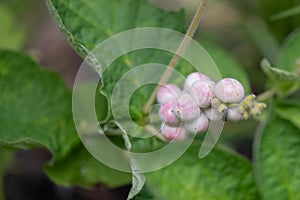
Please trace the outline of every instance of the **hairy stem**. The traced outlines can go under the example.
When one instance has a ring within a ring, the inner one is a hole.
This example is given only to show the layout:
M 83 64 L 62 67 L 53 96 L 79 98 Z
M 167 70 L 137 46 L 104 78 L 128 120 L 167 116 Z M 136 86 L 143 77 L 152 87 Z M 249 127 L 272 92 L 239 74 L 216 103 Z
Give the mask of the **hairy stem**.
M 191 23 L 184 37 L 177 50 L 175 54 L 171 60 L 167 69 L 164 73 L 157 86 L 151 95 L 148 101 L 144 107 L 144 113 L 148 113 L 150 108 L 153 104 L 156 98 L 157 93 L 162 84 L 166 84 L 172 73 L 172 72 L 179 60 L 186 47 L 192 38 L 197 29 L 198 26 L 202 17 L 207 6 L 208 0 L 202 0 L 202 1 L 199 5 L 197 10 Z

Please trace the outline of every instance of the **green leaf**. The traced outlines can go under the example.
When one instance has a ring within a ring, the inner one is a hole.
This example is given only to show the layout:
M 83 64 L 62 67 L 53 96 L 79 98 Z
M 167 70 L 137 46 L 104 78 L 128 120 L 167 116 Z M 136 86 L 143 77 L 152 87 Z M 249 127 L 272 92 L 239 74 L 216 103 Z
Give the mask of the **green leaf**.
M 0 27 L 1 25 L 0 34 L 0 48 L 6 49 L 17 50 L 21 49 L 23 46 L 25 41 L 25 37 L 26 37 L 24 28 L 18 24 L 18 19 L 17 19 L 15 14 L 12 9 L 11 9 L 5 4 L 0 4 Z
M 48 175 L 59 184 L 66 186 L 72 186 L 77 184 L 85 186 L 92 186 L 101 181 L 110 186 L 120 185 L 130 182 L 130 175 L 117 172 L 103 165 L 92 157 L 79 142 L 79 138 L 76 132 L 73 122 L 71 102 L 71 94 L 69 90 L 58 76 L 52 72 L 41 69 L 38 65 L 29 58 L 20 54 L 8 51 L 0 51 L 0 87 L 1 91 L 0 102 L 0 146 L 14 147 L 24 149 L 35 147 L 45 147 L 53 153 L 54 159 L 46 168 Z
M 300 57 L 300 31 L 298 30 L 296 30 L 288 37 L 282 47 L 280 52 L 276 63 L 276 67 L 282 69 L 292 72 L 294 72 L 298 73 L 299 71 L 300 65 L 299 67 Z
M 277 0 L 276 5 L 273 0 L 261 0 L 257 2 L 258 4 L 257 9 L 258 7 L 259 11 L 264 18 L 273 34 L 277 37 L 278 41 L 282 41 L 291 31 L 299 26 L 299 22 L 300 22 L 299 18 L 295 16 L 294 18 L 288 19 L 287 18 L 279 21 L 274 21 L 270 20 L 270 17 L 282 11 L 282 10 L 286 10 L 292 7 L 293 7 L 299 3 L 297 0 L 292 0 L 278 1 Z
M 199 149 L 198 144 L 188 150 L 184 155 L 171 165 L 159 171 L 147 174 L 147 184 L 151 192 L 156 195 L 156 198 L 163 199 L 175 199 L 182 200 L 186 199 L 225 200 L 246 200 L 250 199 L 257 200 L 259 198 L 254 181 L 251 164 L 245 159 L 230 150 L 223 148 L 216 148 L 202 160 L 197 157 Z
M 298 74 L 287 71 L 282 69 L 274 68 L 271 66 L 269 62 L 265 59 L 261 61 L 261 67 L 271 83 L 272 86 L 277 89 L 279 96 L 288 96 L 288 95 L 293 93 L 299 89 L 300 85 L 300 77 Z
M 300 104 L 298 100 L 286 100 L 277 103 L 275 108 L 274 109 L 275 113 L 281 118 L 291 122 L 292 124 L 300 129 Z
M 96 160 L 82 145 L 78 145 L 64 160 L 59 161 L 55 163 L 51 166 L 46 166 L 46 172 L 49 177 L 57 183 L 63 186 L 67 187 L 77 185 L 88 187 L 96 186 L 94 185 L 100 181 L 109 187 L 116 187 L 121 186 L 126 184 L 130 184 L 131 180 L 131 174 L 127 173 L 120 172 L 109 167 Z
M 296 74 L 288 71 L 276 68 L 273 68 L 269 62 L 265 59 L 261 61 L 261 66 L 264 72 L 269 78 L 274 80 L 275 81 L 292 81 L 297 80 L 295 81 L 300 81 L 300 77 Z
M 218 67 L 223 78 L 224 77 L 229 77 L 234 78 L 238 80 L 242 83 L 244 87 L 246 92 L 250 93 L 250 86 L 248 77 L 244 69 L 233 56 L 228 53 L 223 49 L 220 47 L 211 43 L 204 41 L 200 41 L 200 44 L 202 44 L 207 52 L 208 52 Z
M 184 31 L 185 25 L 185 20 L 183 11 L 177 12 L 168 12 L 157 8 L 147 2 L 147 0 L 115 0 L 111 1 L 99 0 L 77 1 L 71 0 L 46 0 L 48 7 L 58 23 L 63 32 L 64 32 L 74 48 L 84 57 L 86 56 L 87 52 L 93 49 L 102 41 L 116 33 L 139 27 L 161 27 L 168 28 L 180 31 Z
M 285 199 L 294 200 L 299 199 L 300 193 L 299 189 L 300 185 L 300 159 L 299 155 L 300 147 L 300 141 L 299 128 L 297 128 L 287 121 L 279 118 L 273 113 L 271 113 L 266 125 L 262 131 L 258 133 L 254 148 L 255 148 L 255 170 L 257 181 L 262 197 L 267 200 L 272 199 L 277 200 Z
M 296 6 L 291 8 L 290 8 L 286 10 L 280 12 L 272 16 L 271 15 L 271 20 L 278 20 L 283 19 L 289 17 L 296 16 L 294 15 L 299 15 L 300 13 L 300 6 Z
M 73 123 L 71 108 L 71 94 L 61 79 L 57 75 L 52 72 L 40 69 L 38 65 L 28 57 L 20 54 L 7 51 L 0 51 L 0 88 L 1 92 L 0 101 L 0 145 L 7 145 L 19 148 L 38 147 L 46 147 L 52 152 L 56 159 L 60 159 L 66 155 L 74 145 L 79 142 Z
M 168 28 L 182 32 L 185 32 L 185 18 L 183 10 L 176 12 L 165 11 L 152 5 L 146 0 L 120 0 L 106 1 L 102 0 L 98 1 L 94 0 L 84 1 L 58 0 L 47 0 L 48 7 L 57 20 L 60 27 L 71 43 L 81 56 L 85 57 L 88 51 L 92 50 L 101 42 L 114 34 L 131 29 L 139 27 L 159 27 Z M 168 64 L 172 57 L 171 53 L 148 49 L 144 49 L 129 53 L 116 60 L 103 74 L 103 86 L 102 91 L 109 99 L 116 83 L 123 75 L 135 66 L 151 62 L 155 63 Z M 143 115 L 142 108 L 153 90 L 155 86 L 151 86 L 138 93 L 132 98 L 133 102 L 130 107 L 130 113 L 135 121 L 139 121 L 143 123 L 145 115 Z M 184 66 L 180 72 L 192 71 L 190 67 Z
M 262 56 L 266 57 L 273 62 L 273 61 L 277 59 L 278 54 L 279 50 L 279 43 L 271 32 L 267 24 L 264 20 L 259 17 L 255 16 L 248 19 L 247 18 L 246 24 L 246 28 L 247 32 L 257 49 L 261 54 Z

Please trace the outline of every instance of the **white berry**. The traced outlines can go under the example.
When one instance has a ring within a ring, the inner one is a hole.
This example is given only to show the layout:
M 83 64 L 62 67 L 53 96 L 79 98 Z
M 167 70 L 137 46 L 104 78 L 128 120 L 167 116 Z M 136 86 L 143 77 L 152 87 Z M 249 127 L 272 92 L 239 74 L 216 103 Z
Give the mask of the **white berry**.
M 237 107 L 233 108 L 229 108 L 227 111 L 227 119 L 228 121 L 232 121 L 236 122 L 239 121 L 244 120 L 244 119 L 243 115 L 242 115 Z
M 174 112 L 177 117 L 184 121 L 187 121 L 195 119 L 200 113 L 200 109 L 194 99 L 187 93 L 182 93 L 178 98 L 174 106 Z
M 209 121 L 205 114 L 200 114 L 197 118 L 191 121 L 187 122 L 184 123 L 184 127 L 186 130 L 188 132 L 193 134 L 205 132 L 207 130 L 209 125 Z
M 176 99 L 181 92 L 180 88 L 173 84 L 167 84 L 160 87 L 157 93 L 157 101 L 161 104 L 163 104 L 171 100 Z
M 169 140 L 183 140 L 187 137 L 187 133 L 185 129 L 181 127 L 176 127 L 170 126 L 166 124 L 162 124 L 161 128 L 161 132 L 164 137 Z
M 215 84 L 213 81 L 195 81 L 191 87 L 187 87 L 186 90 L 195 100 L 197 103 L 199 107 L 204 108 L 208 107 L 211 105 L 211 101 L 214 94 L 213 95 L 213 91 Z
M 204 110 L 205 114 L 208 118 L 208 119 L 213 121 L 222 120 L 224 115 L 223 113 L 218 112 L 218 110 L 219 109 L 215 108 L 209 107 L 211 108 L 207 108 Z
M 215 96 L 223 102 L 226 103 L 239 103 L 243 98 L 245 94 L 244 89 L 241 83 L 238 81 L 234 79 L 230 78 L 226 78 L 221 80 L 216 84 L 214 91 Z
M 208 76 L 199 72 L 195 72 L 193 73 L 192 73 L 189 75 L 187 77 L 184 84 L 184 88 L 185 90 L 191 87 L 195 82 L 200 81 L 206 82 L 207 81 L 213 81 Z
M 169 125 L 174 126 L 178 126 L 180 122 L 179 118 L 177 118 L 173 111 L 175 102 L 175 100 L 172 100 L 162 105 L 161 106 L 159 110 L 159 115 L 163 123 L 167 123 Z

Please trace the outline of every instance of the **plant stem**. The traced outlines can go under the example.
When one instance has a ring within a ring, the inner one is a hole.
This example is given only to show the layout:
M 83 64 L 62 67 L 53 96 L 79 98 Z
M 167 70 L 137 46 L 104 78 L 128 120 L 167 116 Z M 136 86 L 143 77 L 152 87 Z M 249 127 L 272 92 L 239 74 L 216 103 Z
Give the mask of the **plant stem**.
M 202 17 L 207 6 L 208 0 L 202 0 L 202 2 L 200 3 L 191 23 L 184 37 L 177 50 L 175 54 L 172 58 L 167 69 L 164 73 L 157 86 L 153 92 L 152 93 L 148 101 L 144 107 L 144 113 L 148 113 L 150 108 L 154 102 L 158 91 L 161 86 L 161 85 L 166 84 L 172 73 L 172 72 L 179 60 L 188 43 L 189 43 L 193 36 L 196 31 Z
M 146 128 L 153 136 L 155 136 L 161 140 L 161 141 L 166 142 L 167 140 L 160 134 L 157 133 L 161 132 L 153 126 L 151 125 L 147 125 Z
M 257 96 L 257 100 L 260 101 L 265 101 L 272 98 L 277 92 L 277 88 L 275 87 L 271 88 L 273 89 L 268 90 L 263 93 L 261 93 L 261 94 Z

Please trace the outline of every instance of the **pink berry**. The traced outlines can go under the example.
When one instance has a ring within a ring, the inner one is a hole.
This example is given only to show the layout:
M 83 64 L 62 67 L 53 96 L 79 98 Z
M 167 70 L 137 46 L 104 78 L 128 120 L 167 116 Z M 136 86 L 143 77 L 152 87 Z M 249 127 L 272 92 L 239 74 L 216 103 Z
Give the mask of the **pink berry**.
M 213 96 L 213 91 L 215 84 L 213 81 L 195 81 L 191 87 L 186 87 L 186 91 L 194 98 L 197 103 L 199 107 L 204 108 L 208 107 L 211 105 L 211 101 Z
M 229 108 L 227 111 L 227 119 L 230 121 L 235 121 L 233 122 L 244 120 L 244 119 L 243 115 L 242 115 L 237 107 L 235 108 Z
M 224 115 L 223 113 L 218 112 L 217 108 L 215 108 L 209 107 L 211 108 L 207 108 L 204 110 L 206 117 L 207 115 L 208 119 L 213 121 L 222 120 Z
M 200 113 L 200 109 L 194 99 L 187 93 L 182 93 L 178 98 L 174 106 L 174 112 L 177 117 L 184 121 L 187 121 L 195 119 Z
M 245 93 L 242 84 L 238 81 L 234 79 L 230 78 L 226 78 L 221 80 L 216 84 L 214 91 L 215 96 L 223 102 L 226 103 L 239 103 L 243 98 Z
M 205 114 L 200 114 L 197 118 L 191 121 L 187 122 L 184 123 L 184 128 L 185 128 L 187 132 L 192 133 L 194 134 L 199 133 L 205 132 L 208 128 L 209 124 L 209 121 Z
M 157 99 L 160 104 L 163 104 L 171 100 L 176 99 L 181 92 L 180 88 L 173 84 L 167 84 L 160 87 L 157 93 Z
M 208 76 L 199 72 L 196 72 L 192 73 L 189 75 L 187 77 L 184 84 L 184 88 L 186 91 L 186 89 L 191 87 L 195 82 L 200 81 L 206 82 L 207 81 L 213 81 Z
M 175 100 L 172 100 L 162 105 L 161 106 L 159 110 L 159 115 L 163 123 L 167 123 L 169 125 L 174 126 L 178 126 L 180 122 L 180 121 L 176 116 L 173 111 L 175 102 Z
M 176 127 L 170 126 L 166 124 L 162 124 L 161 128 L 161 132 L 166 139 L 171 140 L 183 140 L 188 137 L 186 136 L 188 135 L 185 129 L 181 127 Z

